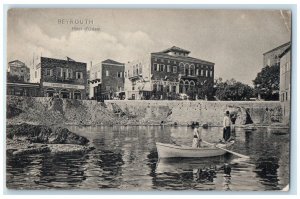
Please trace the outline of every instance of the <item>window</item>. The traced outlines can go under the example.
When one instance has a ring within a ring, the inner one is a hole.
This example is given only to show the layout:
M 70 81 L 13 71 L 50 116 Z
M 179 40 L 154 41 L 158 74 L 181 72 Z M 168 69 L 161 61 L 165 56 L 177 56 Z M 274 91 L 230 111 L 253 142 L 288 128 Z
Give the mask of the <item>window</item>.
M 122 78 L 122 72 L 117 72 L 117 76 L 120 78 Z
M 201 70 L 201 76 L 203 76 L 203 72 L 205 71 Z
M 173 73 L 177 73 L 177 66 L 173 66 Z
M 165 69 L 164 70 L 165 66 L 164 64 L 160 64 L 162 65 L 158 65 L 160 66 L 160 70 L 158 71 L 164 71 Z
M 199 69 L 196 69 L 196 74 L 198 77 L 199 73 Z
M 288 100 L 288 93 L 286 91 L 286 100 Z
M 72 78 L 73 74 L 72 76 L 72 69 L 69 69 L 68 72 L 68 77 L 71 78 Z
M 159 85 L 159 91 L 163 91 L 163 85 Z
M 153 91 L 156 92 L 157 90 L 157 84 L 153 84 Z
M 109 76 L 109 72 L 110 71 L 106 70 L 106 76 Z
M 171 66 L 169 65 L 167 65 L 167 72 L 171 72 Z
M 176 86 L 172 86 L 172 92 L 176 92 Z
M 124 72 L 124 76 L 126 79 L 127 76 L 127 72 Z
M 51 69 L 46 69 L 46 76 L 50 76 L 50 73 Z
M 166 88 L 166 92 L 170 92 L 170 86 L 167 86 Z
M 154 63 L 153 66 L 153 70 L 155 71 L 159 71 L 158 66 L 158 64 Z
M 76 72 L 76 79 L 83 79 L 83 75 L 82 72 Z
M 135 90 L 135 86 L 132 86 L 132 90 Z
M 210 71 L 210 77 L 214 76 L 213 75 L 213 71 Z
M 206 77 L 208 77 L 208 70 L 206 70 Z
M 37 71 L 35 71 L 35 78 L 37 78 Z
M 271 65 L 270 60 L 269 58 L 267 61 L 267 65 L 270 66 Z

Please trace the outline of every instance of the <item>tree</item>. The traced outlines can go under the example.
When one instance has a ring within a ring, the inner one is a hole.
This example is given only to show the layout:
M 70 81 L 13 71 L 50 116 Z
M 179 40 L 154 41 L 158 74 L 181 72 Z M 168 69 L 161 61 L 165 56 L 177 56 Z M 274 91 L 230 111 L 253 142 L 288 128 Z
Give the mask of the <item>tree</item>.
M 248 85 L 242 83 L 237 81 L 234 79 L 228 80 L 224 82 L 220 78 L 217 80 L 215 80 L 215 84 L 214 91 L 215 97 L 220 100 L 228 100 L 239 101 L 248 100 L 252 97 L 254 96 L 254 89 Z
M 253 81 L 256 95 L 260 96 L 262 99 L 269 100 L 278 100 L 279 98 L 279 92 L 280 72 L 280 68 L 279 64 L 276 64 L 272 66 L 267 66 L 263 68 L 262 68 L 261 72 L 258 73 L 256 78 Z
M 207 81 L 200 83 L 200 86 L 198 88 L 198 92 L 197 90 L 198 96 L 198 98 L 201 99 L 205 99 L 212 100 L 213 98 L 213 82 L 209 81 Z

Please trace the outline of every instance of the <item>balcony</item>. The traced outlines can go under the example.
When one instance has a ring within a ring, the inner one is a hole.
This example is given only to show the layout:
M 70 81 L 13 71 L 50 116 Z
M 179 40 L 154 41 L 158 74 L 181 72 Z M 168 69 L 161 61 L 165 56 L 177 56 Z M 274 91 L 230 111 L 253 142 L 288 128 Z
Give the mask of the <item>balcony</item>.
M 142 74 L 135 74 L 137 75 L 133 75 L 129 77 L 127 78 L 132 81 L 135 80 L 142 79 Z

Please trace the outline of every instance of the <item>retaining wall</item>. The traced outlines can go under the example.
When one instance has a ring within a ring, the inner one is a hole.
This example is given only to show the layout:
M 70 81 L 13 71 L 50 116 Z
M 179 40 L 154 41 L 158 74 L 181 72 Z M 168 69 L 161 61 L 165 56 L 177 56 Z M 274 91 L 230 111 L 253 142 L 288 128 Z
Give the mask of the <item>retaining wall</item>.
M 274 122 L 282 122 L 282 116 L 280 102 L 254 101 L 203 101 L 152 101 L 132 100 L 134 101 L 126 100 L 128 101 L 120 100 L 110 100 L 105 102 L 109 109 L 113 110 L 113 106 L 118 107 L 129 115 L 134 115 L 139 118 L 144 122 L 156 120 L 159 122 L 163 121 L 166 122 L 176 122 L 179 124 L 189 124 L 193 121 L 200 122 L 200 124 L 206 123 L 213 126 L 217 126 L 222 125 L 225 110 L 226 111 L 235 112 L 237 116 L 236 124 L 245 124 L 247 115 L 247 113 L 255 124 L 267 125 Z

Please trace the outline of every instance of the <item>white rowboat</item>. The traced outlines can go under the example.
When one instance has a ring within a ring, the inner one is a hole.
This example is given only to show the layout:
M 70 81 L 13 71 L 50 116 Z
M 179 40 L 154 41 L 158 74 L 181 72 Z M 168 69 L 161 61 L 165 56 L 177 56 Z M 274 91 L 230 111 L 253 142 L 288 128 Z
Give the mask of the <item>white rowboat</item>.
M 217 144 L 215 147 L 214 145 L 210 146 L 204 145 L 203 147 L 199 148 L 193 148 L 189 146 L 181 146 L 169 144 L 162 143 L 158 142 L 156 143 L 158 155 L 159 158 L 174 158 L 178 157 L 185 158 L 194 158 L 211 157 L 224 155 L 227 151 L 226 150 L 227 147 L 232 145 L 233 143 L 234 145 L 234 141 L 232 141 L 226 144 Z M 219 149 L 222 148 L 224 149 Z

